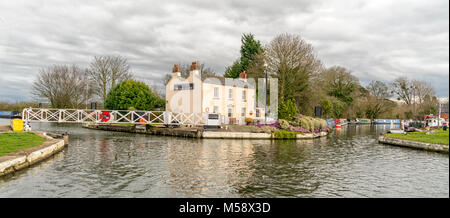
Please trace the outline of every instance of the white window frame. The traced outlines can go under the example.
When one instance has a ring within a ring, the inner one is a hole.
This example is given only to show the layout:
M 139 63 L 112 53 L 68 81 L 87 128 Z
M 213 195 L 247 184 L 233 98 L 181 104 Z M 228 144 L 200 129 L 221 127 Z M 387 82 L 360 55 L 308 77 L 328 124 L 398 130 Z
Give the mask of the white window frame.
M 214 87 L 214 92 L 213 90 L 214 94 L 214 98 L 218 99 L 220 95 L 219 92 L 219 87 Z
M 243 102 L 247 102 L 247 98 L 246 100 L 247 95 L 246 90 L 242 90 L 242 100 Z
M 228 90 L 228 99 L 233 99 L 233 90 L 234 89 L 230 88 Z

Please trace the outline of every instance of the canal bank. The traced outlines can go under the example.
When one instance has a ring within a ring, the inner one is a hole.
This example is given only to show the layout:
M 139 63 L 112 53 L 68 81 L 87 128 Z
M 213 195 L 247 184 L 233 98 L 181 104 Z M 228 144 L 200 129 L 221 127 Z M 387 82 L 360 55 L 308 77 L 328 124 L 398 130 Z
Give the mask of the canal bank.
M 397 146 L 406 147 L 423 150 L 439 152 L 444 153 L 449 153 L 449 147 L 448 145 L 429 143 L 416 141 L 394 138 L 390 137 L 385 134 L 381 134 L 378 139 L 379 143 L 393 145 Z
M 311 139 L 328 136 L 328 132 L 310 133 L 301 133 L 295 134 L 289 137 L 281 137 L 273 132 L 265 132 L 257 127 L 252 127 L 254 132 L 246 131 L 234 131 L 230 128 L 225 130 L 219 129 L 205 129 L 202 127 L 159 127 L 147 125 L 148 126 L 134 125 L 119 125 L 105 124 L 87 123 L 83 123 L 82 127 L 90 129 L 110 131 L 123 132 L 147 134 L 154 135 L 171 136 L 204 139 Z
M 81 124 L 45 123 L 32 123 L 32 130 L 56 133 L 70 132 L 70 145 L 52 157 L 29 168 L 0 178 L 0 197 L 35 197 L 110 198 L 114 197 L 143 198 L 188 198 L 203 197 L 236 198 L 277 198 L 290 197 L 294 198 L 373 197 L 449 197 L 449 162 L 448 155 L 435 152 L 424 152 L 419 150 L 379 144 L 377 139 L 380 134 L 389 130 L 389 125 L 348 125 L 330 133 L 327 137 L 305 140 L 203 139 L 163 136 L 110 131 L 103 131 L 81 128 Z
M 32 132 L 39 136 L 44 138 L 45 140 L 42 144 L 18 151 L 17 152 L 9 153 L 0 156 L 0 177 L 20 170 L 35 164 L 48 158 L 52 156 L 62 150 L 68 143 L 68 135 L 62 135 L 54 134 L 43 132 Z M 10 134 L 21 134 L 19 133 L 7 133 Z M 6 133 L 0 133 L 1 134 L 8 134 Z

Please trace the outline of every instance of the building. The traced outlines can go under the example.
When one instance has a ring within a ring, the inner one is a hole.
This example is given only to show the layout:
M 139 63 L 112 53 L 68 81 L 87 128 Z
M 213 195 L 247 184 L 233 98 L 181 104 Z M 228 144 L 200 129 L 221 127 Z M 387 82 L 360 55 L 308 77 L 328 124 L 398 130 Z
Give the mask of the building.
M 173 68 L 173 73 L 166 86 L 166 111 L 177 113 L 195 113 L 208 114 L 212 113 L 220 115 L 222 123 L 229 124 L 245 124 L 245 118 L 251 118 L 256 121 L 260 121 L 264 120 L 264 108 L 256 108 L 256 92 L 255 85 L 248 82 L 246 72 L 242 72 L 237 79 L 226 78 L 218 76 L 209 75 L 200 73 L 196 62 L 193 62 L 190 68 L 190 72 L 187 78 L 182 77 L 180 67 L 175 64 Z

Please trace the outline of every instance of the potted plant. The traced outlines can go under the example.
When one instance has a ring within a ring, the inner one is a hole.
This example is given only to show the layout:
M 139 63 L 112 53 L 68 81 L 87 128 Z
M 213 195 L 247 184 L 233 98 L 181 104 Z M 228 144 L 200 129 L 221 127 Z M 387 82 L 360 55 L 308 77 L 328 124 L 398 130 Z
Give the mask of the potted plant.
M 252 123 L 253 119 L 248 117 L 244 119 L 246 120 L 245 121 L 247 125 L 250 125 Z

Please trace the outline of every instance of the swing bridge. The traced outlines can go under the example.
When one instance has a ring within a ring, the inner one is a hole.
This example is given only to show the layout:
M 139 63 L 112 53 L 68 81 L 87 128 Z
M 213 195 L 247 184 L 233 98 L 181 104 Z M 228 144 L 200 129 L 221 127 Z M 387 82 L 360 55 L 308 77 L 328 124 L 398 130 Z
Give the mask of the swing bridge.
M 58 109 L 36 108 L 25 108 L 22 112 L 22 119 L 24 123 L 37 122 L 73 123 L 100 123 L 123 124 L 132 124 L 177 125 L 205 125 L 208 115 L 204 113 L 178 113 L 163 111 L 141 111 L 119 110 L 101 110 L 79 109 Z

